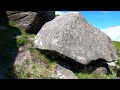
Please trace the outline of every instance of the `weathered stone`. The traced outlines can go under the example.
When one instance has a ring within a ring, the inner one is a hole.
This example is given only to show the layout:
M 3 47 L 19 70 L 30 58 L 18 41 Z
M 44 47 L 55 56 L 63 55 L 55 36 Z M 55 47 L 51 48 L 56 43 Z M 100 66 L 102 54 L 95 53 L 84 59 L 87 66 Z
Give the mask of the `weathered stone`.
M 52 78 L 56 78 L 65 79 L 78 79 L 76 75 L 70 70 L 64 67 L 59 65 L 58 63 L 54 71 L 51 75 Z
M 119 67 L 115 62 L 109 62 L 111 63 L 107 63 L 110 69 L 111 70 L 116 71 L 120 68 Z
M 91 73 L 93 74 L 106 75 L 108 73 L 107 70 L 108 69 L 104 67 L 100 67 L 98 68 Z
M 22 63 L 26 60 L 31 60 L 31 54 L 29 50 L 29 48 L 32 46 L 28 45 L 24 45 L 26 46 L 23 46 L 19 48 L 19 52 L 15 59 L 15 65 L 22 65 Z
M 16 12 L 16 13 L 8 16 L 9 20 L 12 21 L 16 21 L 29 15 L 28 14 L 27 12 L 23 12 L 19 13 Z
M 22 11 L 6 11 L 6 12 L 8 16 L 21 12 Z
M 79 14 L 73 13 L 70 13 L 62 15 L 56 17 L 56 18 L 51 21 L 46 23 L 41 29 L 38 33 L 35 38 L 34 45 L 36 48 L 46 50 L 50 50 L 55 51 L 68 57 L 82 64 L 86 65 L 96 60 L 101 59 L 101 60 L 103 59 L 106 61 L 111 62 L 117 58 L 117 53 L 113 45 L 113 43 L 111 39 L 104 33 L 96 28 L 92 25 L 87 22 L 84 17 L 83 17 Z
M 44 24 L 49 21 L 55 18 L 55 11 L 35 11 L 37 12 L 29 11 L 7 11 L 7 14 L 10 21 L 15 21 L 18 26 L 21 25 L 24 27 L 25 27 L 26 31 L 26 32 L 33 33 L 37 33 Z
M 108 63 L 110 62 L 106 63 L 111 67 L 115 67 L 116 66 L 115 62 L 112 62 Z
M 28 27 L 26 30 L 26 32 L 33 33 L 38 33 L 42 26 L 47 22 L 55 18 L 55 11 L 37 11 L 37 15 L 35 17 L 33 21 Z
M 28 26 L 30 26 L 28 25 L 32 23 L 35 17 L 36 13 L 34 12 L 27 12 L 27 16 L 16 21 L 16 22 L 18 26 L 21 25 L 24 27 L 25 27 L 26 30 Z

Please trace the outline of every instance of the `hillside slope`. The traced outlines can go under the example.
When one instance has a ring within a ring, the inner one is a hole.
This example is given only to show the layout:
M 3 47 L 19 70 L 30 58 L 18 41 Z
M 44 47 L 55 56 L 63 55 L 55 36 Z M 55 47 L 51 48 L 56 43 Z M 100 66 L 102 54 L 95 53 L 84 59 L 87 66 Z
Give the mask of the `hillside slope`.
M 35 35 L 36 34 L 29 34 L 25 33 L 25 31 L 23 27 L 18 26 L 17 27 L 15 23 L 11 22 L 9 27 L 8 25 L 8 30 L 6 31 L 0 30 L 0 56 L 3 56 L 4 58 L 5 59 L 0 58 L 0 75 L 3 75 L 6 77 L 4 78 L 13 79 L 57 79 L 60 77 L 52 77 L 50 76 L 53 72 L 55 69 L 55 68 L 59 63 L 59 61 L 63 58 L 57 57 L 53 57 L 55 56 L 51 54 L 51 56 L 47 56 L 47 52 L 44 53 L 34 48 L 33 43 Z M 107 79 L 116 78 L 115 73 L 114 71 L 113 74 L 109 75 L 97 75 L 91 74 L 85 70 L 80 70 L 78 66 L 67 62 L 66 63 L 65 61 L 64 66 L 68 67 L 72 67 L 72 69 L 75 75 L 80 79 L 100 79 L 98 78 Z M 118 42 L 114 41 L 114 45 L 117 50 L 120 51 L 120 42 Z M 120 61 L 119 59 L 118 65 L 120 65 Z M 22 60 L 22 63 L 19 61 Z M 3 76 L 0 76 L 1 77 Z

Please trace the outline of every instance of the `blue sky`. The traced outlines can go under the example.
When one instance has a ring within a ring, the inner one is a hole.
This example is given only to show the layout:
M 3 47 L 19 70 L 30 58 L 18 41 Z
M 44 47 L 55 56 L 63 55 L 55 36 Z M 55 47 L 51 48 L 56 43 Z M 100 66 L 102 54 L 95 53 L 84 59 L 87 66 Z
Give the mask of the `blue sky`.
M 120 11 L 57 11 L 57 13 L 62 14 L 69 12 L 78 12 L 83 16 L 84 16 L 87 21 L 92 24 L 99 29 L 105 33 L 110 37 L 111 37 L 112 40 L 116 41 L 120 41 Z
M 92 24 L 96 26 L 98 29 L 102 29 L 106 28 L 120 25 L 120 11 L 72 11 L 75 12 L 80 12 L 80 14 L 84 16 L 87 20 L 88 21 Z M 60 11 L 63 12 L 73 12 L 71 11 Z
M 102 29 L 106 28 L 120 25 L 120 11 L 81 11 L 80 13 L 91 23 L 97 27 L 97 28 Z

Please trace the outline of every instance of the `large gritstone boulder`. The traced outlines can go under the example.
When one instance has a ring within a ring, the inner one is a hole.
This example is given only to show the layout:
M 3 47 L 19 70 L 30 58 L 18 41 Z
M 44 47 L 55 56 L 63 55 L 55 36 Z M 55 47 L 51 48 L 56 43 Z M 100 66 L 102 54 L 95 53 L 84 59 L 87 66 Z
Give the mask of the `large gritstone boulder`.
M 108 62 L 110 62 L 117 59 L 117 54 L 112 41 L 106 34 L 99 30 L 91 24 L 89 24 L 87 20 L 82 16 L 80 14 L 74 13 L 68 13 L 56 17 L 56 18 L 51 21 L 47 22 L 41 29 L 38 33 L 35 38 L 34 44 L 36 48 L 40 49 L 47 50 L 55 51 L 74 60 L 75 61 L 84 65 L 86 65 L 96 60 L 104 60 Z

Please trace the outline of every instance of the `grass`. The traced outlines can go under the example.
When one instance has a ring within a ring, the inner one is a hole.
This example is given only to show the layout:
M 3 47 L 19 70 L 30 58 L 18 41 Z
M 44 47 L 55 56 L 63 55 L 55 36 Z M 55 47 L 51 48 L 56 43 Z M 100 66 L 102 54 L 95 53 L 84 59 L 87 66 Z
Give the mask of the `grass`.
M 50 60 L 40 53 L 40 51 L 34 48 L 30 48 L 30 52 L 32 57 L 32 61 L 28 60 L 26 60 L 21 64 L 23 65 L 15 65 L 15 73 L 17 74 L 17 78 L 22 79 L 52 79 L 52 77 L 50 77 L 50 76 L 54 69 L 56 65 L 56 64 L 55 62 L 51 62 L 51 60 Z
M 113 41 L 114 43 L 115 48 L 119 51 L 120 51 L 120 42 L 116 41 Z
M 16 69 L 15 72 L 17 74 L 17 78 L 20 79 L 49 79 L 49 75 L 50 71 L 44 66 L 39 63 L 34 63 L 30 64 L 30 62 L 26 60 L 25 61 L 22 65 L 16 65 L 15 68 Z
M 110 75 L 104 75 L 92 74 L 79 73 L 78 75 L 77 75 L 79 79 L 115 79 L 116 78 L 116 74 Z
M 103 75 L 93 74 L 89 74 L 89 73 L 85 71 L 81 71 L 81 72 L 76 74 L 79 79 L 115 79 L 116 77 L 116 73 L 114 72 L 112 72 L 112 74 Z
M 118 57 L 117 62 L 118 60 L 117 65 L 119 65 L 120 67 L 120 42 L 116 41 L 113 41 L 114 45 L 114 47 L 115 47 L 117 51 Z

